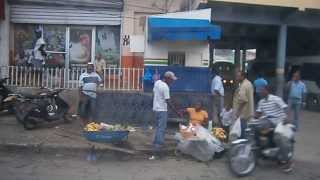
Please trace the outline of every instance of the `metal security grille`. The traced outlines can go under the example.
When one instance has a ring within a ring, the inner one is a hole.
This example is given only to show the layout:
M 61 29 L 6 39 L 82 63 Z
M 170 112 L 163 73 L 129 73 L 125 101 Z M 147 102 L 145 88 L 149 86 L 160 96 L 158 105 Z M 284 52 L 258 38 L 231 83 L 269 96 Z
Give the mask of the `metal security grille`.
M 25 66 L 0 66 L 0 77 L 8 77 L 7 84 L 11 86 L 22 87 L 34 88 L 41 87 L 56 88 L 77 89 L 79 85 L 79 77 L 81 73 L 85 71 L 85 68 L 49 68 L 45 67 L 41 68 L 37 68 Z M 103 80 L 103 84 L 101 85 L 100 89 L 106 90 L 127 91 L 139 91 L 143 90 L 143 81 L 144 69 L 136 68 L 113 68 L 105 68 L 100 75 Z
M 169 52 L 168 55 L 168 64 L 170 65 L 185 66 L 185 52 Z
M 11 22 L 16 23 L 23 23 L 46 24 L 60 24 L 83 25 L 120 25 L 121 19 L 121 11 L 118 9 L 106 8 L 82 7 L 54 6 L 27 5 L 11 5 L 10 10 L 10 18 Z

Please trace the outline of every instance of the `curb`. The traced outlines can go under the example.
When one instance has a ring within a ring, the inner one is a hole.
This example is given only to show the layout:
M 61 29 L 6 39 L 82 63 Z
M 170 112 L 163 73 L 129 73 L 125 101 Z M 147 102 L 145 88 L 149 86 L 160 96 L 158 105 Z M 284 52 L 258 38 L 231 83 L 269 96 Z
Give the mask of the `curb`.
M 2 143 L 0 146 L 0 151 L 4 152 L 17 153 L 23 153 L 40 154 L 60 156 L 81 157 L 85 157 L 92 152 L 90 146 L 86 147 L 71 147 L 63 146 L 49 145 L 45 145 L 38 143 L 33 144 L 17 143 Z M 110 160 L 119 160 L 124 159 L 128 160 L 133 159 L 131 160 L 138 159 L 144 159 L 154 152 L 150 149 L 137 150 L 135 154 L 128 154 L 114 150 L 97 148 L 94 150 L 96 154 L 104 157 Z M 170 148 L 161 150 L 161 154 L 167 156 L 174 156 L 174 149 L 168 149 Z

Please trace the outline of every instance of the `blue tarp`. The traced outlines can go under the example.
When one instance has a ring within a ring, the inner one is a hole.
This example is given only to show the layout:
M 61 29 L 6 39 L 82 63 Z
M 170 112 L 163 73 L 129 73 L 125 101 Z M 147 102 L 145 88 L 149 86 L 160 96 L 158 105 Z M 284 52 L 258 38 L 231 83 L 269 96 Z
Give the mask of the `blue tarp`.
M 208 20 L 190 19 L 180 19 L 164 18 L 160 18 L 150 17 L 148 20 L 148 40 L 151 41 L 167 40 L 170 41 L 180 41 L 203 40 L 209 40 L 207 39 L 215 40 L 220 39 L 221 35 L 221 26 L 211 24 Z

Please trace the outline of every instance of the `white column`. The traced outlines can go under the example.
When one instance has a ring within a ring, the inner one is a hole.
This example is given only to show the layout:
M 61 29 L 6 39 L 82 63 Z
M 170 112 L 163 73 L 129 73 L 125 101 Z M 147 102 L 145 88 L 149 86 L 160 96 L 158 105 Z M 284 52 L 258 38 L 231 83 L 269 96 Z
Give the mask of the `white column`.
M 7 1 L 5 1 L 5 20 L 0 20 L 0 57 L 0 66 L 5 66 L 9 65 L 9 37 L 10 23 L 9 10 L 9 6 Z
M 287 25 L 281 25 L 279 28 L 278 36 L 277 49 L 276 69 L 277 86 L 277 90 L 276 93 L 278 96 L 282 96 L 283 94 L 284 87 L 285 81 L 284 73 L 285 73 L 286 52 L 287 42 Z

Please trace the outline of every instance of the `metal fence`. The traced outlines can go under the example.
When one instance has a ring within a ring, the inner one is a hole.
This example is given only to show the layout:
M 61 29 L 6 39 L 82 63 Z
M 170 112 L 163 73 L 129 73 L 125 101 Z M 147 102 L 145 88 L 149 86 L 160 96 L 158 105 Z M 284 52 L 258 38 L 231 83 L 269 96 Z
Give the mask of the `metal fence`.
M 12 86 L 23 87 L 38 87 L 59 88 L 76 89 L 79 85 L 79 78 L 81 74 L 87 70 L 84 68 L 39 68 L 23 66 L 0 66 L 0 73 L 1 77 L 8 77 L 7 84 Z M 104 81 L 101 85 L 101 89 L 106 90 L 112 90 L 135 91 L 139 91 L 143 90 L 143 81 L 144 69 L 134 68 L 105 68 L 100 75 Z

